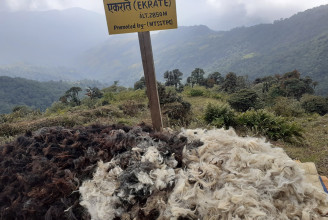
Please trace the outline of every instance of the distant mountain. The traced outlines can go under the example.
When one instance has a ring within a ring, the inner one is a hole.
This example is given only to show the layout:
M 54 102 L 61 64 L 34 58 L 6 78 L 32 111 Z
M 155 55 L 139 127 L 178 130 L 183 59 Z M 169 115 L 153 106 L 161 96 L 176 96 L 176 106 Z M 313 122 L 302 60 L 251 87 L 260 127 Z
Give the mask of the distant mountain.
M 62 66 L 66 65 L 71 66 L 78 55 L 90 48 L 104 41 L 108 38 L 106 22 L 102 15 L 78 8 L 67 9 L 69 10 L 38 11 L 0 12 L 0 49 L 0 65 L 11 64 L 21 62 L 39 65 Z
M 250 79 L 267 75 L 280 74 L 296 69 L 300 71 L 303 76 L 309 76 L 319 82 L 318 90 L 319 94 L 328 94 L 328 4 L 299 13 L 287 19 L 276 21 L 272 24 L 263 24 L 250 27 L 244 27 L 236 28 L 230 31 L 214 31 L 204 26 L 180 27 L 174 30 L 167 30 L 152 34 L 153 50 L 158 80 L 163 80 L 163 72 L 177 68 L 183 72 L 185 79 L 195 67 L 203 68 L 208 73 L 212 71 L 218 71 L 223 74 L 232 71 L 240 75 L 248 75 Z M 127 85 L 132 86 L 143 74 L 140 52 L 137 34 L 128 34 L 108 36 L 105 16 L 77 8 L 60 11 L 30 12 L 0 12 L 0 75 L 15 76 L 39 80 L 78 80 L 87 78 L 109 83 L 119 79 L 121 85 Z
M 216 32 L 209 29 L 205 26 L 181 27 L 176 30 L 163 31 L 152 35 L 152 41 L 157 75 L 159 80 L 163 80 L 163 73 L 167 70 L 178 68 L 187 76 L 196 67 L 204 68 L 207 72 L 214 71 L 225 73 L 232 71 L 240 75 L 247 75 L 252 79 L 262 76 L 274 74 L 280 74 L 297 69 L 305 76 L 307 75 L 319 81 L 318 91 L 322 94 L 328 94 L 328 5 L 326 5 L 299 13 L 287 19 L 276 21 L 272 24 L 263 24 L 250 27 L 243 27 L 224 32 Z M 131 84 L 143 75 L 137 35 L 123 35 L 112 37 L 104 43 L 86 52 L 81 60 L 81 66 L 88 72 L 94 72 L 96 78 L 118 80 L 122 83 Z
M 40 66 L 22 63 L 15 63 L 17 64 L 0 66 L 0 76 L 20 77 L 23 78 L 35 80 L 43 82 L 52 80 L 55 81 L 63 80 L 64 81 L 77 81 L 83 79 L 92 78 L 85 74 L 78 72 L 74 68 L 62 67 L 59 66 L 55 67 Z

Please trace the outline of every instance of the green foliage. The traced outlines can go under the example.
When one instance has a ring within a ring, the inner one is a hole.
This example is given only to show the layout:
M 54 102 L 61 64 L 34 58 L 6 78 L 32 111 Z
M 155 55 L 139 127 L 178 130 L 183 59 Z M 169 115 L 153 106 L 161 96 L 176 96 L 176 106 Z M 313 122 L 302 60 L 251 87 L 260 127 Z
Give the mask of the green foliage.
M 81 103 L 81 101 L 79 97 L 79 92 L 80 92 L 83 90 L 79 87 L 74 87 L 76 86 L 72 87 L 68 90 L 65 92 L 64 96 L 60 97 L 60 101 L 65 104 L 68 104 L 73 107 L 75 106 L 79 106 Z
M 169 125 L 174 126 L 180 125 L 179 126 L 189 125 L 191 120 L 191 104 L 188 102 L 181 100 L 183 101 L 170 103 L 165 104 L 162 108 L 162 111 L 163 115 L 167 116 L 168 118 Z
M 181 83 L 183 73 L 178 69 L 174 69 L 173 71 L 166 71 L 164 74 L 164 79 L 166 79 L 165 86 L 174 86 L 176 90 L 177 89 L 179 88 L 177 87 L 181 85 Z
M 303 108 L 302 107 L 300 102 L 292 98 L 283 97 L 279 97 L 273 102 L 275 103 L 272 108 L 275 114 L 285 117 L 298 117 L 302 116 L 305 112 Z
M 199 89 L 194 88 L 189 91 L 189 96 L 194 97 L 203 96 L 204 95 L 204 91 L 200 89 Z
M 236 124 L 236 116 L 235 112 L 231 109 L 229 105 L 225 104 L 221 104 L 217 105 L 210 103 L 206 106 L 204 117 L 204 120 L 209 124 L 213 125 L 220 128 L 224 126 L 227 130 L 230 126 L 235 126 Z
M 206 87 L 208 88 L 212 88 L 216 85 L 221 85 L 222 83 L 223 85 L 224 79 L 221 74 L 222 73 L 216 72 L 209 74 L 207 78 L 206 79 Z
M 96 87 L 90 88 L 92 87 L 88 87 L 86 90 L 87 93 L 85 94 L 91 98 L 89 99 L 98 99 L 102 97 L 103 95 L 103 94 L 100 90 L 100 89 Z
M 256 92 L 252 90 L 248 89 L 243 89 L 245 90 L 241 90 L 231 95 L 228 101 L 231 107 L 238 111 L 243 112 L 244 112 L 250 109 L 251 108 L 257 109 L 259 106 L 259 98 Z
M 191 117 L 191 104 L 183 100 L 181 96 L 178 95 L 175 89 L 170 88 L 170 87 L 166 89 L 162 84 L 158 83 L 158 89 L 159 99 L 161 106 L 163 115 L 167 116 L 170 121 L 170 125 L 187 125 L 190 123 Z
M 130 90 L 125 90 L 113 95 L 116 101 L 120 101 L 133 100 L 137 102 L 145 102 L 146 100 L 146 92 L 143 90 L 136 90 L 138 91 Z
M 241 113 L 238 117 L 238 122 L 239 126 L 244 126 L 252 131 L 256 134 L 263 135 L 274 141 L 279 140 L 283 140 L 287 142 L 292 142 L 296 140 L 302 140 L 302 128 L 298 124 L 289 122 L 284 118 L 280 116 L 276 116 L 272 113 L 265 110 L 261 110 L 255 111 L 256 110 L 251 110 L 244 113 Z
M 109 105 L 111 102 L 116 100 L 114 93 L 110 92 L 105 92 L 103 96 L 98 102 L 100 106 Z
M 323 97 L 311 95 L 306 95 L 302 97 L 301 102 L 302 107 L 304 108 L 307 113 L 317 113 L 321 115 L 324 115 L 328 113 L 328 100 Z
M 200 86 L 205 84 L 204 74 L 205 74 L 204 70 L 199 68 L 194 68 L 196 69 L 192 71 L 191 76 L 187 78 L 187 84 L 191 85 L 192 88 L 195 85 L 200 85 Z
M 141 77 L 139 81 L 135 82 L 134 87 L 135 90 L 143 89 L 147 87 L 146 86 L 145 77 L 143 77 L 145 76 Z
M 119 85 L 119 81 L 114 81 L 113 85 L 112 85 L 109 87 L 103 89 L 102 92 L 105 93 L 111 92 L 114 93 L 118 93 L 126 90 L 128 89 L 123 86 L 119 86 L 118 83 Z
M 128 100 L 119 106 L 120 110 L 122 110 L 125 115 L 131 116 L 135 116 L 141 111 L 145 109 L 145 104 L 135 102 L 134 100 Z
M 177 94 L 176 90 L 173 89 L 169 87 L 166 88 L 165 86 L 159 83 L 158 84 L 158 92 L 160 104 L 163 105 L 170 103 L 177 102 L 182 102 L 182 97 Z
M 0 136 L 3 137 L 10 137 L 15 135 L 19 133 L 20 132 L 19 128 L 18 128 L 14 126 L 9 123 L 4 123 L 0 124 Z
M 224 82 L 222 86 L 222 90 L 225 92 L 229 93 L 233 93 L 237 91 L 237 84 L 238 78 L 236 74 L 232 72 L 231 72 L 227 74 L 225 78 Z
M 67 105 L 61 102 L 55 102 L 50 106 L 52 107 L 47 108 L 45 113 L 46 115 L 57 114 L 61 114 L 62 111 L 67 108 Z
M 95 108 L 97 104 L 98 100 L 99 99 L 85 98 L 81 100 L 81 106 L 84 107 L 88 108 L 89 109 Z
M 283 85 L 285 89 L 286 93 L 288 97 L 295 97 L 298 101 L 303 96 L 301 95 L 308 93 L 308 94 L 312 94 L 314 93 L 314 89 L 311 86 L 311 84 L 307 84 L 304 80 L 294 79 L 289 79 L 285 81 Z
M 270 96 L 271 100 L 273 100 L 279 97 L 280 96 L 285 96 L 283 97 L 287 96 L 287 95 L 286 91 L 281 88 L 280 86 L 276 85 L 270 88 L 268 94 L 269 92 L 269 98 Z
M 119 102 L 123 102 L 129 100 L 133 100 L 140 103 L 141 102 L 145 102 L 146 100 L 146 94 L 145 90 L 141 89 L 138 90 L 128 89 L 121 90 L 120 92 L 112 92 L 112 90 L 110 89 L 106 89 L 105 88 L 103 97 L 98 101 L 97 105 L 100 106 L 108 105 L 112 103 Z
M 31 109 L 30 107 L 26 106 L 15 106 L 10 114 L 2 114 L 0 118 L 0 122 L 2 123 L 6 123 L 6 122 L 10 123 L 18 121 L 22 119 L 23 118 L 27 118 L 32 119 L 41 115 L 41 112 L 38 110 Z

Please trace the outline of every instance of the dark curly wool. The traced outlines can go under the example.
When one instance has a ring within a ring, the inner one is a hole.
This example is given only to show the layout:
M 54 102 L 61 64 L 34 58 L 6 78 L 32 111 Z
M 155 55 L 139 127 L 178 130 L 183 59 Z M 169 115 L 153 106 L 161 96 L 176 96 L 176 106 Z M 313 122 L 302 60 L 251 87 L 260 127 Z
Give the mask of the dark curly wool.
M 165 133 L 154 133 L 150 127 L 143 124 L 136 127 L 129 127 L 121 125 L 104 126 L 96 125 L 71 129 L 66 129 L 59 127 L 43 128 L 34 133 L 28 132 L 23 136 L 19 137 L 13 142 L 0 147 L 0 219 L 6 220 L 15 219 L 19 220 L 44 219 L 48 220 L 55 219 L 90 219 L 88 212 L 79 204 L 80 196 L 78 190 L 83 181 L 91 178 L 99 160 L 109 162 L 116 155 L 121 154 L 120 164 L 123 169 L 127 169 L 130 163 L 127 152 L 140 143 L 146 140 L 161 142 L 161 151 L 169 157 L 173 154 L 178 162 L 178 167 L 182 165 L 182 151 L 187 142 L 187 138 Z M 154 219 L 158 213 L 150 213 L 148 217 L 140 212 L 140 219 Z

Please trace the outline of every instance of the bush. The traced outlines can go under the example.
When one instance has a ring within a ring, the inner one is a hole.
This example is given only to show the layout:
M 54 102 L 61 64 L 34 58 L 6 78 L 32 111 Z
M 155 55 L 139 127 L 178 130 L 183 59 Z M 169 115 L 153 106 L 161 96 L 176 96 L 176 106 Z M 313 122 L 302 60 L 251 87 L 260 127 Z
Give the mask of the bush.
M 46 115 L 51 115 L 49 114 L 57 113 L 57 114 L 61 112 L 68 107 L 67 106 L 67 105 L 61 102 L 55 102 L 50 106 L 52 107 L 47 108 L 46 111 Z
M 139 104 L 132 100 L 129 100 L 125 102 L 119 107 L 120 109 L 121 110 L 122 110 L 125 115 L 132 116 L 136 116 L 139 112 L 139 111 L 144 109 L 145 107 L 145 105 L 143 104 Z
M 167 87 L 167 88 L 163 85 L 159 83 L 158 84 L 158 92 L 160 104 L 163 105 L 170 103 L 177 102 L 182 102 L 182 97 L 178 95 L 178 94 L 175 89 L 171 87 Z
M 97 99 L 85 98 L 83 100 L 82 98 L 81 105 L 84 106 L 85 106 L 90 109 L 95 108 L 97 101 Z
M 145 90 L 136 90 L 138 91 L 130 90 L 125 90 L 127 91 L 122 91 L 116 94 L 115 95 L 115 99 L 118 101 L 133 100 L 137 102 L 142 102 L 146 101 L 146 97 L 147 98 Z
M 236 123 L 236 117 L 235 113 L 230 107 L 230 106 L 226 104 L 216 105 L 209 103 L 206 107 L 205 112 L 204 119 L 206 122 L 219 128 L 224 127 L 227 129 L 231 126 L 234 126 Z
M 99 106 L 103 106 L 108 105 L 114 101 L 116 101 L 116 99 L 114 95 L 115 94 L 111 92 L 107 92 L 105 93 L 104 93 L 103 97 L 99 100 L 98 101 L 96 105 Z
M 183 100 L 181 96 L 179 96 L 174 88 L 166 88 L 162 84 L 158 84 L 159 102 L 160 100 L 161 107 L 163 114 L 167 116 L 170 121 L 169 125 L 187 125 L 190 123 L 191 117 L 191 104 Z
M 189 125 L 191 120 L 191 104 L 188 102 L 183 101 L 179 102 L 169 103 L 162 107 L 163 115 L 165 115 L 168 117 L 169 121 L 169 125 Z
M 232 94 L 228 100 L 228 101 L 231 107 L 238 111 L 243 112 L 244 112 L 250 109 L 250 108 L 254 108 L 255 109 L 259 107 L 259 98 L 256 92 L 252 90 L 246 89 L 244 89 Z
M 285 97 L 278 97 L 275 101 L 275 103 L 272 109 L 275 113 L 276 114 L 285 117 L 297 117 L 302 116 L 305 112 L 303 108 L 302 107 L 300 102 L 294 99 Z
M 328 101 L 324 97 L 311 95 L 304 95 L 301 100 L 301 104 L 307 113 L 317 113 L 321 115 L 324 115 L 328 113 Z
M 194 97 L 203 96 L 204 95 L 204 91 L 203 91 L 199 89 L 191 89 L 189 92 L 189 96 Z
M 4 124 L 0 124 L 0 136 L 3 137 L 8 137 L 16 135 L 23 132 L 24 131 L 19 128 L 14 126 L 9 123 L 2 123 Z
M 280 139 L 289 142 L 293 142 L 295 138 L 297 140 L 302 140 L 302 128 L 298 124 L 289 122 L 284 117 L 276 116 L 272 113 L 262 110 L 254 111 L 256 110 L 251 110 L 246 112 L 239 115 L 238 118 L 238 122 L 239 126 L 244 126 L 251 130 L 256 134 L 264 135 L 270 139 L 275 141 Z

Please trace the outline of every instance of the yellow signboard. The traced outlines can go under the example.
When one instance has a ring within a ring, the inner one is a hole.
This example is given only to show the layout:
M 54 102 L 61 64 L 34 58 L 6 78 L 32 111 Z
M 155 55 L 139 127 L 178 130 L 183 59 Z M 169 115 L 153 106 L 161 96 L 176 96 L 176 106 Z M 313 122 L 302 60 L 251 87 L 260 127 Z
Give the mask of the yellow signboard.
M 105 11 L 108 25 L 109 34 L 115 34 L 137 32 L 143 32 L 148 31 L 168 29 L 172 29 L 177 28 L 176 4 L 175 0 L 104 0 Z

